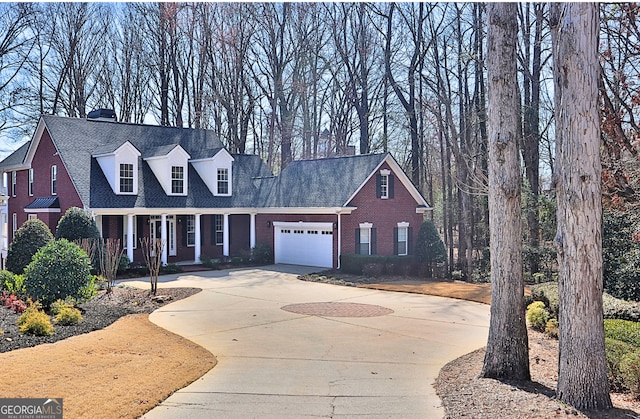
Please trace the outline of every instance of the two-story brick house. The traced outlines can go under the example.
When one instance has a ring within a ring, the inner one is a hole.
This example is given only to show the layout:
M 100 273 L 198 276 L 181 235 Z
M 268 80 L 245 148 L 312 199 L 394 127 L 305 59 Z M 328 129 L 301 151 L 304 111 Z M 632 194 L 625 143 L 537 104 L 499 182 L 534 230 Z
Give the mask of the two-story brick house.
M 166 263 L 191 261 L 198 264 L 202 255 L 212 258 L 237 255 L 262 243 L 274 249 L 275 262 L 336 268 L 340 254 L 359 253 L 390 255 L 411 254 L 424 213 L 431 209 L 390 153 L 293 161 L 275 177 L 258 156 L 230 154 L 212 131 L 110 122 L 100 120 L 42 116 L 31 140 L 0 163 L 0 170 L 7 179 L 9 241 L 17 228 L 29 218 L 38 217 L 54 231 L 59 219 L 69 207 L 76 206 L 89 211 L 95 219 L 104 238 L 120 238 L 132 261 L 143 261 L 138 238 L 161 238 L 165 243 L 162 259 Z

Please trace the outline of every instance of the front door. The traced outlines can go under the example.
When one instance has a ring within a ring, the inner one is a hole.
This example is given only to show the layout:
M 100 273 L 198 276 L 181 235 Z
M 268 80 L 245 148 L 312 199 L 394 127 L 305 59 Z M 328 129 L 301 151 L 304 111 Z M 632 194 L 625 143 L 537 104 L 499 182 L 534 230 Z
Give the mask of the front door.
M 150 216 L 150 240 L 152 244 L 158 239 L 162 240 L 162 235 L 161 220 L 159 216 Z M 155 252 L 152 250 L 151 255 L 153 257 L 155 257 Z M 156 248 L 152 245 L 152 249 Z
M 177 256 L 176 245 L 176 226 L 175 217 L 176 216 L 172 215 L 167 217 L 167 240 L 162 244 L 167 246 L 169 256 Z M 160 216 L 150 216 L 150 239 L 152 243 L 157 239 L 163 240 L 162 233 L 162 222 Z

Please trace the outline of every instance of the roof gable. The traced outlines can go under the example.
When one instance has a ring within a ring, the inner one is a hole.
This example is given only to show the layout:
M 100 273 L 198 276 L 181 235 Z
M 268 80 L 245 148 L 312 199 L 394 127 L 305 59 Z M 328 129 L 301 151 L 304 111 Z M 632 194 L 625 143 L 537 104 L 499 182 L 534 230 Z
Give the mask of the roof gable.
M 378 173 L 378 169 L 386 162 L 391 168 L 391 169 L 398 179 L 411 195 L 416 202 L 418 206 L 429 208 L 428 204 L 424 198 L 397 162 L 390 153 L 387 153 L 384 158 L 377 167 L 373 169 L 367 178 L 362 183 L 344 203 L 343 206 L 347 206 L 360 191 L 369 180 Z

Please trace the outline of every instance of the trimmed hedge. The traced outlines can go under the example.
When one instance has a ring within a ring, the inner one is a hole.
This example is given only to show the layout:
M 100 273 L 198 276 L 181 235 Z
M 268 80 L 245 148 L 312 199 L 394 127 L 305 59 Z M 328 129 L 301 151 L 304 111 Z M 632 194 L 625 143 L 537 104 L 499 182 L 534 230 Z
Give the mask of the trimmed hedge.
M 640 323 L 624 320 L 604 319 L 604 325 L 605 337 L 628 343 L 640 350 Z
M 349 254 L 344 254 L 340 256 L 340 265 L 343 272 L 356 275 L 363 275 L 374 276 L 386 274 L 389 275 L 411 275 L 416 273 L 419 267 L 419 263 L 413 256 L 389 256 L 371 255 Z
M 25 270 L 25 280 L 24 284 L 27 294 L 39 301 L 46 307 L 57 300 L 72 297 L 78 299 L 86 298 L 87 287 L 91 285 L 93 278 L 90 274 L 91 265 L 89 258 L 83 250 L 75 244 L 63 239 L 51 242 L 39 250 Z
M 16 274 L 22 274 L 24 270 L 38 250 L 54 239 L 53 235 L 45 223 L 38 219 L 32 219 L 25 222 L 15 233 L 13 240 L 9 246 L 6 263 L 6 269 Z

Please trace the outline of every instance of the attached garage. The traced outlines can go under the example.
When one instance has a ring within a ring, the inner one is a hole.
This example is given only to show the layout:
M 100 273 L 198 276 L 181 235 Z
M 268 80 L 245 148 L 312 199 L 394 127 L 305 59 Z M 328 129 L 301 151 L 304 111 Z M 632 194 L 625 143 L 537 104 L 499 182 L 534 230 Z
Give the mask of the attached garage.
M 289 222 L 274 222 L 274 254 L 275 262 L 279 263 L 312 266 L 331 268 L 333 266 L 333 223 Z

